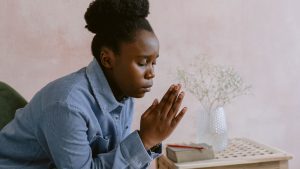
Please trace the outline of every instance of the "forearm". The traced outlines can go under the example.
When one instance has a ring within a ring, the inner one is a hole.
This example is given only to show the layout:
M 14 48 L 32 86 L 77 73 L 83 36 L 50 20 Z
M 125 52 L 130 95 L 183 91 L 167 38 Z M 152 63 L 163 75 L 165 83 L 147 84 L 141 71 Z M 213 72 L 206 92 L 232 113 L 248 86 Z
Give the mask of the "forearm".
M 54 157 L 54 163 L 56 164 L 56 168 L 63 168 L 86 169 L 119 169 L 126 168 L 143 169 L 147 168 L 152 160 L 160 155 L 160 153 L 151 152 L 146 150 L 143 146 L 138 134 L 137 130 L 126 137 L 116 148 L 111 151 L 104 153 L 100 153 L 93 157 L 91 151 L 85 151 L 85 153 L 78 152 L 73 152 L 73 155 L 65 154 L 62 158 L 62 152 L 52 152 L 57 155 Z M 81 154 L 83 156 L 76 156 L 76 154 Z M 80 149 L 74 150 L 79 151 Z
M 130 168 L 143 169 L 147 167 L 153 159 L 152 155 L 147 152 L 142 143 L 137 132 L 135 131 L 126 137 L 113 151 L 106 153 L 98 154 L 97 157 L 92 160 L 91 168 L 94 169 L 107 169 L 105 168 L 113 169 Z
M 80 112 L 75 109 L 71 109 L 72 107 L 64 105 L 53 105 L 53 107 L 49 107 L 49 111 L 45 111 L 45 118 L 41 123 L 40 130 L 41 136 L 39 140 L 42 147 L 46 150 L 54 164 L 58 168 L 89 169 L 105 169 L 136 168 L 134 169 L 145 168 L 153 160 L 152 156 L 147 151 L 144 147 L 142 142 L 136 130 L 135 132 L 134 132 L 125 137 L 111 152 L 109 149 L 109 140 L 105 139 L 102 135 L 96 135 L 96 140 L 88 140 L 87 130 L 88 131 L 86 123 Z M 94 156 L 92 152 L 96 152 Z M 52 110 L 55 106 L 55 111 Z M 97 145 L 94 148 L 93 144 Z

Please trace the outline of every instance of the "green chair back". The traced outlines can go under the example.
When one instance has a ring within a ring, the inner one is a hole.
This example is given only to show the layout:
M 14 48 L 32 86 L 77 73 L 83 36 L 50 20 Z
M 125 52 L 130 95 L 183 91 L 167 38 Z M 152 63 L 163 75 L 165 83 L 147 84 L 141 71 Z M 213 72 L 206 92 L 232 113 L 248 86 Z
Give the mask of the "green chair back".
M 5 83 L 0 81 L 0 130 L 8 123 L 14 118 L 15 112 L 18 109 L 24 107 L 27 103 L 27 101 L 15 90 L 11 87 Z

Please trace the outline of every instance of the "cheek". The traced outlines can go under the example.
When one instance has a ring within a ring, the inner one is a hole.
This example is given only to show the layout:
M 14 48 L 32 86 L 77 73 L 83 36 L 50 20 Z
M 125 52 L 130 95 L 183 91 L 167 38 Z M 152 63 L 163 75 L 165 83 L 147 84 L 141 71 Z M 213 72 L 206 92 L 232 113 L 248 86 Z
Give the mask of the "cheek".
M 130 68 L 130 73 L 129 71 L 131 78 L 132 82 L 137 83 L 142 83 L 143 79 L 144 81 L 145 69 L 143 67 L 135 66 L 133 66 L 131 70 Z

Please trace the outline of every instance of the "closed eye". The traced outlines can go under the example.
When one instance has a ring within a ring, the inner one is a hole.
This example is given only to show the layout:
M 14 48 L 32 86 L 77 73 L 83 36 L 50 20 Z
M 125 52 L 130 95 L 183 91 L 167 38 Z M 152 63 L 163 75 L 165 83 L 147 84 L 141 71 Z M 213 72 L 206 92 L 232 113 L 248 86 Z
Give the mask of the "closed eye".
M 148 64 L 138 63 L 138 65 L 142 67 L 142 66 L 146 66 Z
M 160 56 L 158 55 L 157 54 L 156 58 L 152 59 L 151 58 L 150 56 L 139 56 L 140 59 L 139 59 L 137 63 L 138 63 L 138 65 L 142 67 L 143 66 L 145 66 L 150 63 L 153 65 L 156 65 L 156 59 Z
M 146 66 L 147 64 L 147 60 L 145 59 L 143 59 L 137 63 L 139 64 L 137 65 L 142 66 Z

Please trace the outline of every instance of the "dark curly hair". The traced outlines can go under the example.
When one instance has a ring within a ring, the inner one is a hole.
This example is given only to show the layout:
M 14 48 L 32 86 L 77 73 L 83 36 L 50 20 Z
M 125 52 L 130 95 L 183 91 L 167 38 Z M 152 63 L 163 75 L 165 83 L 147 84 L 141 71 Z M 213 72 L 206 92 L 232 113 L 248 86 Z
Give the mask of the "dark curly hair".
M 89 6 L 84 16 L 87 24 L 86 27 L 91 32 L 96 34 L 93 39 L 91 47 L 93 56 L 97 59 L 100 55 L 100 51 L 103 46 L 110 48 L 114 53 L 119 53 L 119 47 L 121 42 L 130 42 L 134 41 L 135 35 L 137 31 L 141 30 L 145 30 L 153 32 L 150 24 L 146 18 L 149 13 L 149 4 L 148 0 L 94 0 Z

